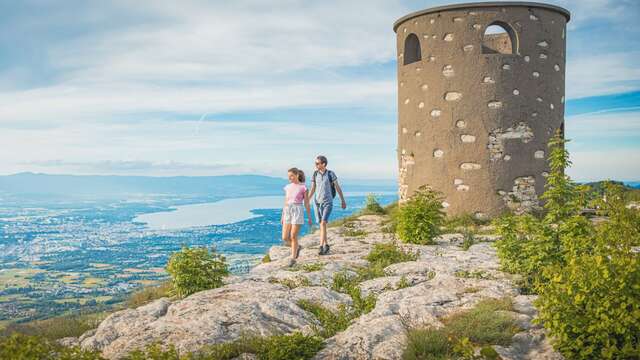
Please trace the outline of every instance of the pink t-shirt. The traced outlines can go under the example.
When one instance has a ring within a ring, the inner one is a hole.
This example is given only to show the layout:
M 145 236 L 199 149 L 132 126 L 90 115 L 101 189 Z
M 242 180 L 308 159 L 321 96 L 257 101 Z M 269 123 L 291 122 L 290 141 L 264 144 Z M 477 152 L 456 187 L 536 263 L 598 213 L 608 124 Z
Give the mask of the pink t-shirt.
M 286 195 L 286 199 L 287 204 L 302 204 L 304 200 L 305 194 L 307 190 L 306 186 L 301 183 L 298 184 L 290 183 L 284 187 Z

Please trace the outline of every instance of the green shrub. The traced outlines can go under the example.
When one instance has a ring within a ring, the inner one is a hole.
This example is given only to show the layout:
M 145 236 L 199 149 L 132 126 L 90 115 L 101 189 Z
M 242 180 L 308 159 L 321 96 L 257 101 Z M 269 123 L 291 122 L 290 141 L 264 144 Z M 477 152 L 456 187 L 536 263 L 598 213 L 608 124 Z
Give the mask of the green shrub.
M 0 337 L 0 359 L 23 360 L 104 360 L 97 351 L 89 351 L 83 350 L 77 347 L 64 347 L 54 342 L 41 337 L 31 336 L 16 333 L 8 337 Z
M 161 345 L 157 344 L 150 344 L 143 349 L 135 350 L 128 354 L 123 360 L 181 360 L 188 358 L 185 356 L 180 356 L 180 355 L 173 345 L 169 346 L 167 349 L 163 349 Z
M 365 206 L 361 212 L 362 215 L 383 215 L 386 213 L 384 208 L 379 204 L 374 194 L 368 194 L 366 200 Z
M 261 261 L 263 263 L 267 263 L 271 262 L 271 259 L 269 254 L 268 254 L 264 255 L 264 256 Z
M 157 299 L 170 296 L 171 291 L 172 287 L 171 282 L 165 281 L 157 285 L 151 286 L 146 286 L 132 293 L 128 298 L 126 302 L 126 306 L 130 308 L 136 308 Z
M 396 285 L 396 290 L 397 290 L 409 287 L 412 285 L 410 283 L 404 274 L 400 279 Z
M 179 297 L 184 297 L 192 294 L 196 292 L 219 287 L 223 285 L 223 279 L 229 272 L 225 257 L 217 253 L 213 247 L 211 250 L 203 247 L 199 248 L 191 248 L 183 247 L 181 251 L 174 253 L 169 260 L 167 267 L 167 271 L 171 276 L 172 292 Z
M 343 305 L 339 306 L 338 310 L 334 311 L 325 307 L 318 303 L 307 300 L 301 300 L 297 303 L 302 309 L 313 314 L 320 323 L 323 329 L 316 329 L 316 333 L 323 338 L 328 338 L 344 330 L 350 325 L 351 321 L 359 316 L 356 311 L 350 311 Z
M 444 224 L 444 215 L 441 194 L 426 187 L 421 187 L 415 194 L 399 207 L 396 227 L 398 237 L 404 242 L 428 245 L 434 243 L 434 238 L 441 233 L 441 226 Z
M 388 243 L 376 243 L 366 258 L 371 263 L 384 268 L 390 265 L 403 262 L 414 261 L 418 259 L 419 254 L 403 250 L 394 242 Z
M 312 272 L 319 271 L 323 269 L 325 265 L 324 263 L 316 262 L 318 263 L 313 263 L 301 264 L 297 263 L 294 265 L 284 270 L 295 272 L 297 271 Z
M 640 215 L 636 211 L 626 208 L 623 189 L 617 184 L 603 184 L 603 199 L 596 201 L 601 215 L 607 216 L 608 220 L 596 225 L 578 214 L 587 201 L 584 189 L 572 183 L 563 170 L 571 164 L 559 133 L 550 143 L 550 172 L 542 199 L 546 200 L 544 218 L 540 219 L 529 215 L 505 217 L 496 221 L 498 231 L 503 238 L 496 242 L 497 253 L 505 270 L 522 275 L 526 286 L 539 294 L 536 304 L 539 310 L 539 320 L 547 329 L 556 347 L 567 359 L 615 359 L 640 358 L 640 265 L 632 247 L 640 243 Z

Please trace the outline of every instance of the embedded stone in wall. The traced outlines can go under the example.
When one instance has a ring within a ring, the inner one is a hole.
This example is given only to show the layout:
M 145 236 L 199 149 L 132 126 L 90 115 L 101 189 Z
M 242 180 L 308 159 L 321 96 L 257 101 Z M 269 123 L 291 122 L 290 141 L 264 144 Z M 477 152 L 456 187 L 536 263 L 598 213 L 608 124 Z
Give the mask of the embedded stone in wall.
M 459 191 L 465 192 L 469 190 L 469 186 L 467 185 L 461 184 L 456 186 L 456 190 Z
M 474 47 L 474 46 L 470 44 L 471 45 L 466 45 L 463 47 L 463 51 L 465 52 L 469 52 L 473 51 Z
M 442 111 L 439 109 L 433 109 L 430 113 L 431 116 L 435 118 L 441 116 Z
M 474 29 L 478 30 L 482 29 L 482 25 L 480 24 L 474 24 L 473 27 Z
M 502 70 L 509 70 L 511 69 L 511 65 L 509 64 L 503 64 L 502 68 L 504 69 Z
M 444 37 L 443 40 L 449 42 L 453 41 L 454 37 L 455 36 L 451 33 L 447 33 Z
M 407 100 L 406 98 L 404 102 L 405 106 L 407 104 L 409 104 L 410 100 L 408 97 Z
M 462 129 L 466 127 L 466 122 L 463 120 L 458 120 L 456 123 L 456 127 L 460 129 Z
M 538 42 L 537 45 L 541 47 L 545 47 L 544 48 L 548 47 L 548 43 L 545 41 L 540 41 L 542 42 Z
M 518 177 L 514 180 L 514 184 L 511 191 L 503 195 L 502 198 L 508 208 L 518 215 L 540 209 L 539 202 L 535 188 L 535 178 L 532 176 L 525 176 L 523 177 Z
M 524 56 L 524 60 L 525 62 L 529 62 L 530 60 L 530 56 Z
M 448 101 L 457 101 L 461 99 L 462 97 L 462 93 L 458 92 L 447 92 L 445 95 L 445 100 Z
M 418 105 L 419 110 L 420 109 L 424 108 L 424 102 L 420 102 Z
M 474 135 L 464 134 L 462 135 L 461 136 L 461 141 L 464 143 L 473 143 L 476 141 L 476 137 Z
M 487 104 L 487 106 L 491 109 L 498 109 L 502 107 L 502 102 L 498 101 L 492 101 Z
M 534 78 L 538 78 L 540 77 L 540 73 L 536 71 L 535 70 L 532 74 L 532 75 Z
M 409 167 L 415 165 L 415 159 L 413 155 L 402 155 L 400 160 L 401 164 L 399 171 L 399 196 L 400 200 L 404 200 L 407 196 L 408 186 L 406 183 L 406 179 Z
M 446 77 L 450 77 L 454 76 L 454 70 L 452 66 L 453 65 L 446 65 L 443 67 L 442 74 Z
M 403 134 L 406 134 L 408 130 L 406 129 L 408 128 L 403 127 L 401 131 L 402 131 Z
M 504 141 L 507 140 L 519 139 L 524 143 L 528 143 L 534 136 L 532 129 L 524 122 L 520 122 L 516 127 L 510 127 L 504 130 L 500 128 L 492 130 L 489 134 L 489 142 L 487 146 L 491 160 L 494 161 L 502 159 L 507 160 L 504 151 Z
M 513 94 L 517 96 L 517 95 L 521 94 L 520 93 L 518 89 L 514 89 L 513 92 Z
M 560 66 L 557 64 L 554 65 L 554 70 L 556 71 L 560 71 Z
M 481 165 L 476 163 L 462 163 L 460 166 L 461 169 L 466 171 L 473 170 L 477 170 L 481 168 Z
M 544 155 L 545 155 L 544 151 L 540 150 L 536 151 L 535 150 L 534 157 L 536 159 L 544 159 Z
M 427 84 L 423 84 L 421 87 L 422 90 L 424 91 L 428 90 L 428 86 Z
M 433 156 L 436 158 L 442 158 L 444 154 L 444 151 L 440 149 L 435 149 L 433 152 Z
M 458 178 L 455 178 L 454 181 L 454 185 L 459 185 L 463 184 L 463 180 Z
M 496 81 L 491 78 L 492 77 L 487 76 L 483 78 L 483 83 L 490 84 L 494 84 L 495 82 Z

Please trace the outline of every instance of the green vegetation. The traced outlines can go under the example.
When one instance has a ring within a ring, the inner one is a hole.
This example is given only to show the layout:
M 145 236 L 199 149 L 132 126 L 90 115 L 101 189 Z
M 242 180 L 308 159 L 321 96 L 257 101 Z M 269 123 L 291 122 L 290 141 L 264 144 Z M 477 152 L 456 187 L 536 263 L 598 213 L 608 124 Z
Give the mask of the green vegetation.
M 463 240 L 460 246 L 464 251 L 467 251 L 470 247 L 476 243 L 475 237 L 474 233 L 470 231 L 465 229 L 463 232 Z
M 277 283 L 285 286 L 291 289 L 299 287 L 304 287 L 312 285 L 309 279 L 303 276 L 298 276 L 294 279 L 286 278 L 279 278 L 271 277 L 267 279 L 271 283 Z
M 54 341 L 45 338 L 34 336 L 30 336 L 17 333 L 7 337 L 0 337 L 0 359 L 31 360 L 104 360 L 98 352 L 81 350 L 77 347 L 65 347 L 58 344 Z
M 497 359 L 497 353 L 491 349 L 489 345 L 509 345 L 512 338 L 519 330 L 513 317 L 500 311 L 511 311 L 513 306 L 510 298 L 502 299 L 486 299 L 481 301 L 471 310 L 453 314 L 443 319 L 444 327 L 438 329 L 430 328 L 419 328 L 409 329 L 407 333 L 407 346 L 403 354 L 404 360 L 423 359 L 446 360 L 455 359 Z M 482 347 L 480 356 L 473 355 L 475 346 Z
M 602 189 L 604 196 L 595 201 L 599 215 L 607 216 L 607 220 L 596 225 L 579 214 L 589 199 L 585 187 L 575 185 L 563 172 L 570 164 L 564 141 L 558 133 L 550 143 L 550 173 L 543 198 L 546 202 L 544 216 L 540 218 L 529 215 L 516 216 L 510 214 L 495 221 L 496 226 L 502 238 L 495 243 L 502 267 L 507 271 L 520 274 L 527 289 L 540 295 L 535 303 L 539 310 L 539 321 L 546 327 L 554 341 L 554 345 L 566 358 L 579 359 L 599 358 L 604 359 L 632 358 L 640 356 L 640 268 L 637 254 L 631 248 L 640 244 L 640 215 L 638 211 L 626 208 L 625 190 L 618 184 L 603 184 Z
M 126 307 L 131 308 L 136 308 L 143 305 L 155 300 L 159 299 L 163 297 L 169 297 L 171 292 L 172 286 L 169 281 L 165 281 L 157 285 L 142 287 L 142 288 L 132 293 L 129 297 L 126 302 Z
M 262 258 L 261 262 L 263 263 L 267 263 L 271 262 L 271 259 L 269 254 L 267 254 Z
M 382 215 L 386 214 L 386 212 L 384 208 L 379 204 L 376 198 L 373 194 L 369 194 L 367 197 L 365 205 L 361 212 L 361 215 Z
M 434 244 L 434 238 L 441 233 L 441 227 L 444 222 L 444 215 L 441 194 L 426 187 L 421 187 L 413 196 L 400 206 L 396 215 L 397 222 L 396 227 L 398 237 L 404 242 L 427 245 Z
M 418 259 L 419 254 L 403 250 L 394 242 L 388 243 L 376 243 L 366 258 L 371 264 L 383 268 L 396 263 L 414 261 Z
M 191 248 L 183 247 L 181 251 L 174 253 L 169 260 L 166 270 L 171 275 L 172 293 L 180 297 L 185 297 L 199 291 L 216 288 L 223 285 L 223 279 L 229 272 L 225 257 L 216 253 L 214 247 L 210 250 L 206 248 Z
M 298 263 L 286 269 L 286 270 L 295 272 L 297 271 L 312 272 L 319 271 L 323 269 L 325 265 L 324 263 L 316 262 L 318 263 L 314 263 L 300 264 Z
M 311 359 L 323 346 L 323 339 L 317 336 L 308 336 L 298 332 L 290 334 L 275 335 L 266 337 L 256 336 L 244 336 L 232 342 L 208 346 L 202 349 L 200 354 L 179 359 L 182 360 L 230 360 L 236 358 L 244 353 L 253 354 L 260 360 L 278 360 L 301 359 Z
M 88 330 L 95 329 L 101 321 L 110 314 L 107 312 L 96 312 L 98 313 L 78 314 L 60 316 L 42 320 L 35 320 L 23 323 L 14 323 L 8 324 L 5 328 L 0 331 L 0 337 L 8 337 L 14 334 L 33 336 L 53 341 L 54 340 L 66 337 L 78 337 Z
M 366 236 L 367 232 L 366 231 L 362 229 L 358 229 L 355 223 L 356 222 L 347 222 L 343 224 L 342 235 L 346 237 L 354 237 L 361 238 Z
M 473 271 L 465 270 L 459 270 L 454 273 L 455 277 L 464 278 L 485 279 L 492 279 L 494 278 L 490 274 L 483 270 L 477 270 Z
M 449 233 L 453 233 L 461 231 L 477 231 L 479 227 L 488 223 L 488 220 L 479 219 L 471 214 L 467 213 L 462 215 L 454 216 L 448 216 L 445 220 L 443 226 L 443 231 Z
M 320 323 L 322 327 L 321 329 L 316 329 L 317 335 L 323 338 L 328 338 L 344 330 L 350 325 L 351 321 L 359 316 L 358 311 L 346 309 L 348 308 L 343 305 L 339 306 L 338 310 L 334 311 L 325 307 L 318 303 L 307 300 L 300 300 L 298 304 L 302 309 L 313 314 Z
M 396 290 L 402 289 L 405 288 L 410 287 L 411 285 L 406 277 L 406 276 L 402 275 L 400 279 L 396 285 Z
M 353 301 L 353 307 L 357 316 L 368 313 L 375 307 L 376 301 L 375 295 L 371 293 L 364 297 L 358 285 L 362 281 L 360 276 L 350 276 L 345 270 L 334 275 L 332 286 L 331 285 L 332 290 L 350 295 Z

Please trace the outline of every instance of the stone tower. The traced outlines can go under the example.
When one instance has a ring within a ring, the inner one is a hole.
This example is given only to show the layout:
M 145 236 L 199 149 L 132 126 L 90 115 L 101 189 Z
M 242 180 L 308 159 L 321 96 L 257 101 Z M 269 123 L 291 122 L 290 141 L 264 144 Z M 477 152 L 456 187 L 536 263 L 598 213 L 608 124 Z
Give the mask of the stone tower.
M 398 67 L 398 134 L 399 194 L 402 202 L 422 185 L 428 185 L 445 194 L 443 205 L 449 215 L 472 214 L 479 218 L 497 215 L 508 208 L 519 214 L 539 207 L 538 197 L 543 191 L 548 169 L 547 156 L 547 143 L 557 129 L 564 130 L 565 56 L 565 36 L 570 14 L 566 9 L 546 4 L 523 2 L 488 2 L 462 4 L 431 8 L 404 16 L 393 25 L 397 35 Z M 503 32 L 490 31 L 497 28 Z

